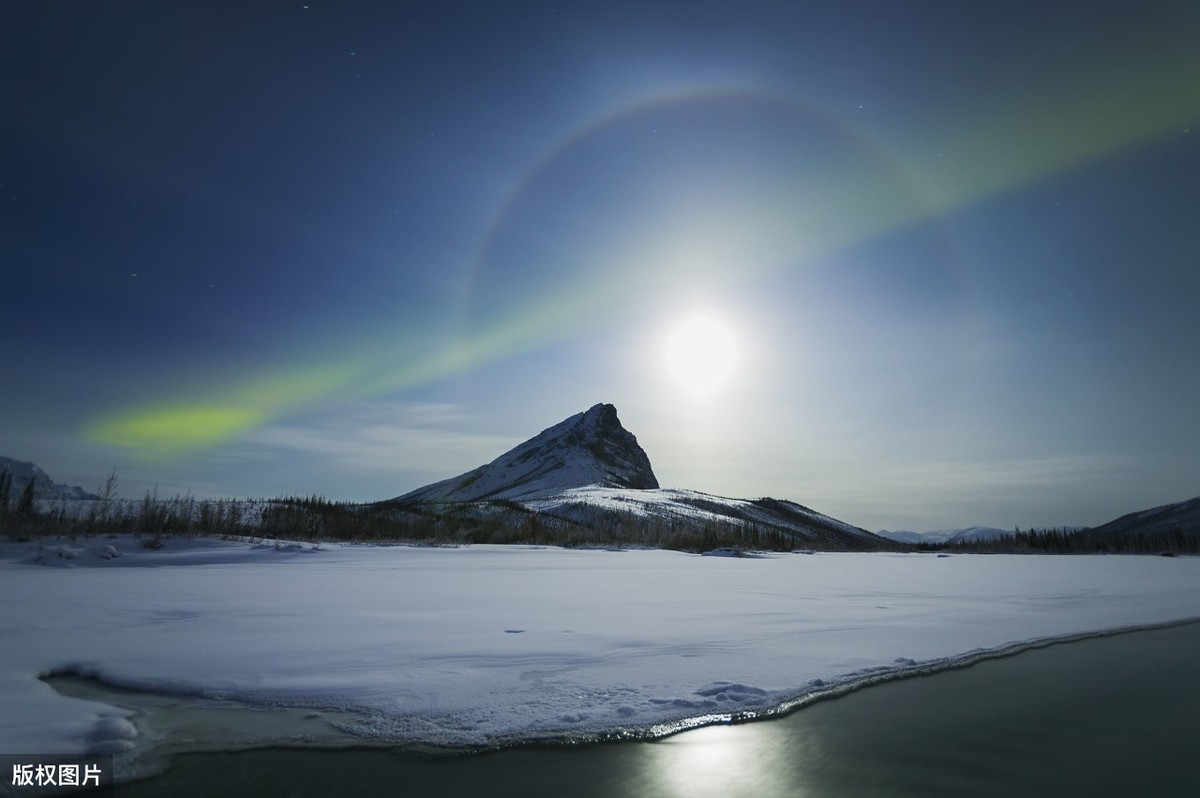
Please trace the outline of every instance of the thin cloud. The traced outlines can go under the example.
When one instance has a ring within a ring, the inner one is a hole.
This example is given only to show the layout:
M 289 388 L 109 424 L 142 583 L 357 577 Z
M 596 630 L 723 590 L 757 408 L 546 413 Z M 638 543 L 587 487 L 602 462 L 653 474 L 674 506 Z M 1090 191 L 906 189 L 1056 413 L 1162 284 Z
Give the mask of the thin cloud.
M 359 403 L 331 416 L 304 424 L 271 424 L 247 435 L 243 449 L 258 450 L 259 454 L 287 453 L 308 455 L 326 462 L 343 474 L 350 472 L 368 474 L 376 478 L 385 474 L 421 474 L 451 476 L 481 464 L 479 452 L 493 452 L 497 455 L 520 442 L 512 438 L 464 431 L 470 419 L 456 404 Z

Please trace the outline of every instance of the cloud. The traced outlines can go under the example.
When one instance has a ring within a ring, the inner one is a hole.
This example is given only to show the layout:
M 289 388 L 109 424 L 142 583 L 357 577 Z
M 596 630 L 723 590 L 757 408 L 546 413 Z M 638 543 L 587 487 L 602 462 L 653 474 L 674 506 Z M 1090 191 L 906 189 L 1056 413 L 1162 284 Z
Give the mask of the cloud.
M 947 491 L 966 491 L 1024 489 L 1040 486 L 1060 486 L 1073 485 L 1128 468 L 1129 458 L 1109 455 L 1074 455 L 1007 459 L 982 461 L 968 460 L 929 460 L 895 465 L 883 469 L 880 475 L 890 486 L 900 490 L 927 490 L 933 485 Z
M 821 511 L 870 528 L 955 528 L 978 524 L 1007 528 L 1016 523 L 1045 525 L 1098 523 L 1139 507 L 1122 508 L 1119 492 L 1139 465 L 1134 458 L 1111 455 L 1064 455 L 986 460 L 958 458 L 915 460 L 911 462 L 882 462 L 865 467 L 860 463 L 828 464 L 819 472 L 801 477 L 807 495 Z M 1091 515 L 1082 518 L 1080 508 L 1086 508 Z
M 520 442 L 510 437 L 461 431 L 472 426 L 472 418 L 454 404 L 386 402 L 359 402 L 333 408 L 330 413 L 304 423 L 269 424 L 248 434 L 238 451 L 252 456 L 303 455 L 317 472 L 332 467 L 344 476 L 357 473 L 377 478 L 387 474 L 429 475 L 433 479 L 461 473 L 497 456 Z

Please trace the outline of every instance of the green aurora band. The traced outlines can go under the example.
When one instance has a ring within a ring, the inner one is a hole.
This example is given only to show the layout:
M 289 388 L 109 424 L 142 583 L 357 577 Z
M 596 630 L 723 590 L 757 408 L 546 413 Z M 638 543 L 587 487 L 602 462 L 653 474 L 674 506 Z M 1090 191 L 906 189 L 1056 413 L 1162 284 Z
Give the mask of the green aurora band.
M 104 414 L 84 425 L 84 438 L 155 460 L 225 443 L 257 427 L 325 401 L 366 397 L 407 390 L 567 338 L 599 319 L 623 293 L 655 288 L 658 280 L 694 277 L 695 264 L 680 256 L 681 240 L 702 238 L 687 249 L 736 255 L 741 277 L 797 266 L 814 257 L 930 220 L 988 198 L 1102 161 L 1189 128 L 1200 119 L 1200 93 L 1194 89 L 1199 59 L 1194 50 L 1165 48 L 1133 69 L 1112 58 L 1107 68 L 1097 66 L 1048 77 L 1035 94 L 990 100 L 974 117 L 959 117 L 952 134 L 930 135 L 931 127 L 909 138 L 941 141 L 935 154 L 927 146 L 889 143 L 890 175 L 881 181 L 878 166 L 861 174 L 830 174 L 822 186 L 793 187 L 793 196 L 767 191 L 743 217 L 655 220 L 655 234 L 630 251 L 604 253 L 577 269 L 580 276 L 567 295 L 540 298 L 453 341 L 432 344 L 399 356 L 372 350 L 372 346 L 325 363 L 289 369 L 219 389 L 198 400 L 163 402 Z M 677 93 L 609 113 L 561 142 L 513 190 L 517 195 L 562 152 L 615 121 L 681 99 Z M 742 88 L 690 92 L 686 98 L 754 97 L 801 106 L 788 99 Z M 393 334 L 388 340 L 422 340 Z M 841 129 L 861 140 L 844 122 Z M 492 229 L 504 219 L 501 208 Z

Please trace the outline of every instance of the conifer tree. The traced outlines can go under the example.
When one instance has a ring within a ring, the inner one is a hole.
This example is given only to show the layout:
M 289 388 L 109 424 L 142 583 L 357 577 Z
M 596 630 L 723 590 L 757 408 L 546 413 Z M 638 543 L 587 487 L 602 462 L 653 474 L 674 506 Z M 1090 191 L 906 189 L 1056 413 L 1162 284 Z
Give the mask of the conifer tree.
M 17 512 L 22 515 L 29 517 L 33 515 L 34 503 L 34 484 L 35 480 L 31 478 L 24 489 L 18 501 Z

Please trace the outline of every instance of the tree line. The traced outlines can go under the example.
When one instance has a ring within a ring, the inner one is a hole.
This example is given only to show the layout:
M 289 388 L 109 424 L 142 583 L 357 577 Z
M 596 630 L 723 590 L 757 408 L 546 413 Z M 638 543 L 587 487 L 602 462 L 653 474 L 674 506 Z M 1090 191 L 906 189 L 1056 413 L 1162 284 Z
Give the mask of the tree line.
M 559 514 L 535 511 L 515 502 L 502 500 L 446 505 L 361 504 L 331 500 L 318 495 L 255 499 L 201 500 L 189 495 L 161 499 L 155 491 L 133 500 L 119 498 L 115 474 L 101 487 L 99 500 L 35 500 L 32 488 L 27 485 L 15 502 L 11 497 L 12 475 L 0 474 L 0 533 L 16 541 L 51 536 L 73 537 L 133 533 L 149 548 L 158 548 L 167 536 L 196 536 L 273 538 L 302 541 L 403 542 L 439 545 L 512 544 L 578 546 L 625 546 L 697 551 L 718 549 L 791 551 L 796 548 L 838 548 L 833 544 L 799 538 L 785 530 L 739 518 L 701 520 L 666 513 L 657 515 L 580 506 L 564 508 Z
M 959 541 L 949 544 L 918 544 L 918 550 L 972 553 L 1128 554 L 1200 554 L 1200 529 L 1182 524 L 1153 529 L 1118 531 L 1099 531 L 1088 529 L 1044 528 L 1014 529 L 1014 533 L 988 540 Z
M 160 547 L 165 536 L 199 536 L 269 538 L 303 541 L 402 542 L 444 545 L 481 543 L 577 546 L 626 546 L 694 551 L 718 549 L 790 551 L 796 548 L 838 550 L 848 545 L 819 535 L 812 539 L 746 518 L 694 518 L 667 513 L 652 514 L 596 508 L 584 505 L 566 506 L 553 513 L 534 511 L 518 503 L 504 500 L 442 505 L 408 505 L 391 502 L 364 504 L 330 500 L 316 495 L 258 499 L 199 500 L 189 495 L 163 499 L 154 490 L 135 500 L 120 499 L 115 472 L 109 475 L 96 500 L 38 500 L 32 480 L 14 497 L 12 473 L 0 471 L 0 533 L 16 541 L 46 536 L 82 536 L 133 533 L 149 548 Z M 1200 529 L 1180 524 L 1148 531 L 1096 533 L 1092 530 L 1016 528 L 1012 534 L 991 539 L 937 544 L 923 543 L 911 548 L 885 540 L 879 550 L 950 551 L 965 553 L 1029 553 L 1200 554 Z

